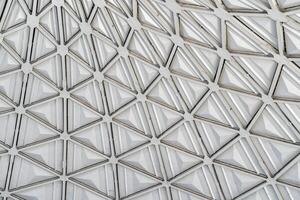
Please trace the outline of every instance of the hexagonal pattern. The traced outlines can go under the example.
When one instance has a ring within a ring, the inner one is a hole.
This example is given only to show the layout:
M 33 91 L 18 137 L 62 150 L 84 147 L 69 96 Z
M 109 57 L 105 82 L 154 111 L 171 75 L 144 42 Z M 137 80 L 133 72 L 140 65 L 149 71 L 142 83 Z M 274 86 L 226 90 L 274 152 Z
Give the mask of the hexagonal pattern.
M 258 200 L 300 200 L 300 0 L 0 0 L 0 200 L 20 199 L 37 200 L 103 200 L 107 199 L 174 200 L 233 199 Z

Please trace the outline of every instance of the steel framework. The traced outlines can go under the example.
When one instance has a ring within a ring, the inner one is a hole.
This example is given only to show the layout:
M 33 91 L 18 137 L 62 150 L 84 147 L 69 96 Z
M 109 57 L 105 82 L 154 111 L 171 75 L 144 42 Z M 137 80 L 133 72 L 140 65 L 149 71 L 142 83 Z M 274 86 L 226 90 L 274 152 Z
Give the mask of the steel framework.
M 154 200 L 194 200 L 199 199 L 300 200 L 300 0 L 111 0 L 0 0 L 0 199 L 80 200 L 129 199 Z

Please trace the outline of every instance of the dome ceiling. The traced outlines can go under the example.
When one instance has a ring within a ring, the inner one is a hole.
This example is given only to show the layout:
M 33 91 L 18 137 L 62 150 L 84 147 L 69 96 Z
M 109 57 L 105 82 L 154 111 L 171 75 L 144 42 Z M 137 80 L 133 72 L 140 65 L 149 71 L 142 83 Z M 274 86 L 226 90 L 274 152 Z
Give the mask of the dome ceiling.
M 300 0 L 97 0 L 1 0 L 0 6 L 0 199 L 87 200 L 123 199 L 158 200 L 179 200 L 230 199 L 263 200 L 300 199 L 300 10 Z

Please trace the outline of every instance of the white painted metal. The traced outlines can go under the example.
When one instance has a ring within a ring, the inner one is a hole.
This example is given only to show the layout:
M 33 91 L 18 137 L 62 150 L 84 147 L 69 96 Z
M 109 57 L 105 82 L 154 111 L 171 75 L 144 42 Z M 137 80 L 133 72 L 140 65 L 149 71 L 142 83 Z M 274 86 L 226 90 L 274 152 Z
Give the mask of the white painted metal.
M 254 200 L 300 199 L 300 59 L 300 0 L 100 0 L 0 0 L 0 199 L 61 200 L 132 199 L 153 200 L 239 199 Z

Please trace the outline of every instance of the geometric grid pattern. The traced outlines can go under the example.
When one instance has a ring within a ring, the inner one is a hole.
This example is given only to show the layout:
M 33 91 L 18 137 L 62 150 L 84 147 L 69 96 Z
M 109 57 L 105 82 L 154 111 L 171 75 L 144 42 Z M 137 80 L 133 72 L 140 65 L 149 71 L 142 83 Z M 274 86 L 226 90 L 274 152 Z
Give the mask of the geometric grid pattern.
M 43 199 L 47 200 L 120 199 L 166 200 L 227 199 L 267 200 L 288 199 L 300 199 L 300 0 L 112 0 L 0 0 L 0 199 Z

